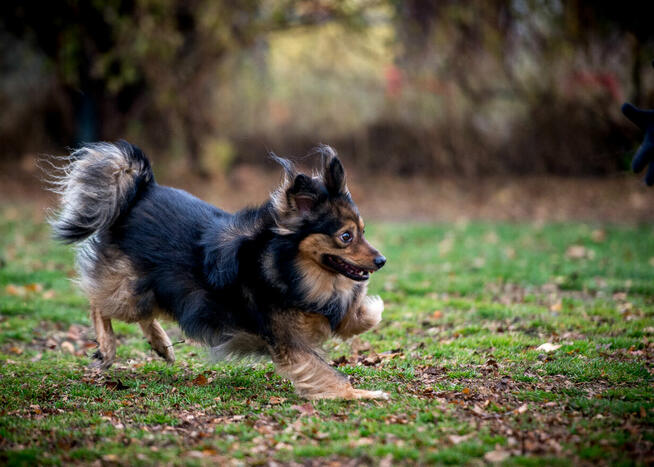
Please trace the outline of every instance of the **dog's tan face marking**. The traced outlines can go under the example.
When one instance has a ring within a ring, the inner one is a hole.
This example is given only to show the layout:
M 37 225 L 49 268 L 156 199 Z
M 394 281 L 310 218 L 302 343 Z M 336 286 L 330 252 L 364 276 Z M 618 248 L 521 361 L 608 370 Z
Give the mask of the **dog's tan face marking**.
M 346 203 L 340 202 L 334 204 L 331 208 L 331 214 L 341 221 L 341 226 L 331 235 L 323 233 L 310 234 L 299 244 L 299 251 L 301 256 L 314 262 L 322 268 L 331 269 L 325 263 L 325 255 L 331 255 L 355 267 L 368 271 L 374 271 L 378 269 L 375 263 L 375 259 L 380 256 L 380 252 L 366 240 L 364 235 L 365 225 L 361 217 L 352 206 Z

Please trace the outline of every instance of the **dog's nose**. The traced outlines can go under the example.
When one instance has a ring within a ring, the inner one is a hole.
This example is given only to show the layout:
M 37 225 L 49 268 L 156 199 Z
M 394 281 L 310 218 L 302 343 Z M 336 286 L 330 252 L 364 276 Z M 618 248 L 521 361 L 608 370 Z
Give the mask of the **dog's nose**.
M 381 269 L 386 263 L 386 259 L 384 256 L 380 255 L 374 259 L 374 263 L 378 269 Z

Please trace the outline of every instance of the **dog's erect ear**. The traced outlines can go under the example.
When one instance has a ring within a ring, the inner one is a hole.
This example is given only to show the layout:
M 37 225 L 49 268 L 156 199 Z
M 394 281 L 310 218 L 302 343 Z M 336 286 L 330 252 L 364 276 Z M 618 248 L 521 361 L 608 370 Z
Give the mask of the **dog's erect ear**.
M 315 207 L 319 198 L 315 183 L 310 177 L 304 174 L 298 174 L 295 178 L 292 186 L 287 191 L 288 204 L 291 210 L 297 211 L 301 215 L 305 215 L 311 212 Z
M 335 151 L 330 146 L 324 145 L 320 145 L 318 150 L 322 157 L 323 173 L 323 178 L 328 192 L 333 196 L 347 193 L 345 171 Z

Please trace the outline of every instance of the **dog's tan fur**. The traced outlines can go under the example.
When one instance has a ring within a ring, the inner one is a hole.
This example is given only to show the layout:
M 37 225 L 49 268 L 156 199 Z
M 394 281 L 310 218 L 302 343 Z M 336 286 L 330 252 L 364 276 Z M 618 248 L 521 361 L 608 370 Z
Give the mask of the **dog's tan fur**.
M 145 298 L 135 294 L 134 285 L 138 277 L 132 265 L 127 257 L 119 252 L 113 251 L 108 254 L 107 261 L 93 262 L 93 270 L 81 275 L 80 287 L 87 293 L 91 307 L 91 316 L 95 331 L 101 359 L 97 364 L 106 369 L 114 363 L 116 352 L 116 339 L 113 330 L 111 320 L 115 319 L 131 323 L 138 322 L 146 338 L 154 350 L 167 361 L 171 363 L 175 361 L 174 353 L 171 342 L 165 331 L 154 317 L 162 313 L 154 306 L 150 315 L 145 315 L 137 309 L 138 300 Z M 85 263 L 81 262 L 80 266 L 84 267 Z
M 389 397 L 381 391 L 371 391 L 355 389 L 350 383 L 347 378 L 329 365 L 317 351 L 322 343 L 333 334 L 327 320 L 324 316 L 316 314 L 309 314 L 301 313 L 283 313 L 273 324 L 273 330 L 279 343 L 276 348 L 269 349 L 278 373 L 292 381 L 299 395 L 309 399 L 383 399 Z

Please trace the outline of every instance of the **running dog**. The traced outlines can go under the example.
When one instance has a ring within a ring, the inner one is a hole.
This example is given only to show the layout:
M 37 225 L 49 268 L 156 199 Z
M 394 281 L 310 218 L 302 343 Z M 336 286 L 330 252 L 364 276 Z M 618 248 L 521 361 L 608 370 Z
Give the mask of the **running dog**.
M 88 297 L 99 349 L 95 356 L 97 366 L 105 370 L 116 360 L 116 342 L 111 323 L 113 319 L 138 323 L 153 349 L 168 362 L 176 360 L 170 340 L 156 318 L 173 318 L 188 337 L 209 346 L 218 356 L 265 356 L 271 358 L 278 373 L 292 381 L 299 395 L 306 398 L 387 399 L 385 392 L 355 389 L 344 375 L 332 368 L 322 357 L 321 343 L 333 336 L 345 339 L 368 330 L 380 322 L 383 309 L 382 299 L 365 295 L 370 274 L 384 266 L 387 259 L 364 238 L 364 223 L 346 185 L 345 171 L 334 149 L 323 145 L 315 150 L 321 157 L 321 170 L 314 176 L 299 173 L 291 161 L 270 154 L 284 169 L 284 181 L 261 206 L 229 214 L 181 190 L 156 184 L 149 160 L 139 148 L 125 142 L 87 144 L 70 155 L 64 175 L 57 178 L 55 190 L 61 195 L 61 208 L 51 223 L 56 238 L 67 243 L 78 243 L 77 256 L 79 283 Z

